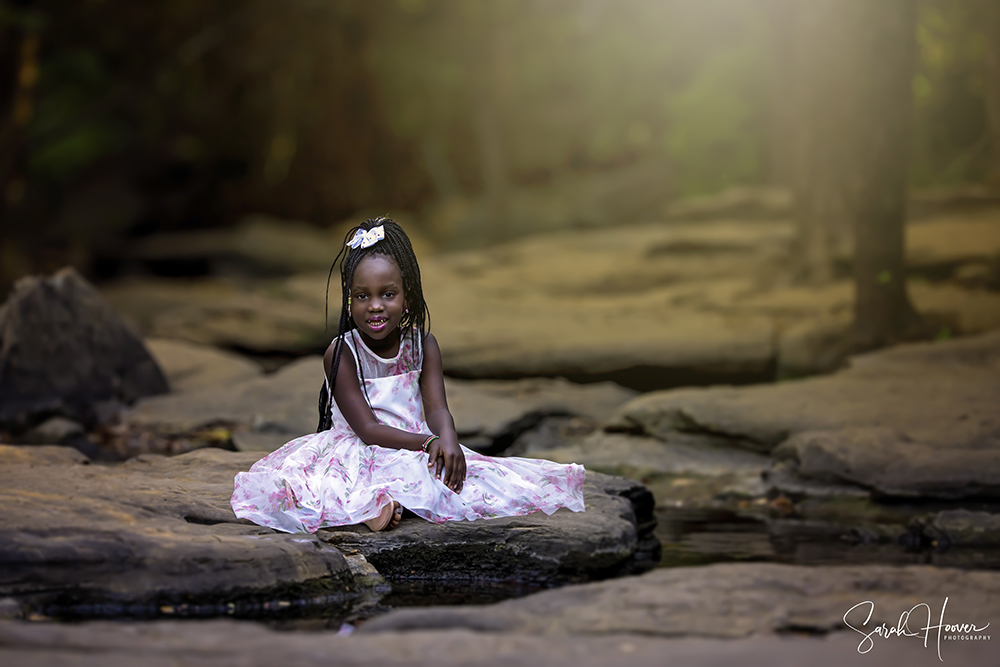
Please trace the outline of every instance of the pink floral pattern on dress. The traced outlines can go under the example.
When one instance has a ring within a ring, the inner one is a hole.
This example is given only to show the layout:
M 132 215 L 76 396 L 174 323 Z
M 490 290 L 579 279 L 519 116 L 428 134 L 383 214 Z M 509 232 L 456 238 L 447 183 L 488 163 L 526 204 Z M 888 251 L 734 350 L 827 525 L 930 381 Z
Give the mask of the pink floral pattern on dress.
M 563 507 L 575 511 L 584 511 L 583 486 L 585 471 L 581 465 L 515 457 L 487 457 L 464 447 L 468 475 L 461 495 L 451 491 L 427 469 L 428 454 L 364 444 L 351 429 L 334 401 L 331 407 L 332 429 L 294 439 L 256 462 L 249 471 L 237 474 L 231 504 L 237 516 L 281 531 L 312 533 L 325 526 L 352 525 L 377 517 L 384 506 L 395 500 L 422 518 L 436 523 L 522 515 L 540 511 L 550 514 Z M 430 435 L 431 431 L 424 420 L 419 381 L 423 349 L 418 336 L 403 335 L 398 356 L 387 360 L 373 354 L 353 332 L 344 337 L 354 355 L 374 412 L 380 422 L 407 431 Z

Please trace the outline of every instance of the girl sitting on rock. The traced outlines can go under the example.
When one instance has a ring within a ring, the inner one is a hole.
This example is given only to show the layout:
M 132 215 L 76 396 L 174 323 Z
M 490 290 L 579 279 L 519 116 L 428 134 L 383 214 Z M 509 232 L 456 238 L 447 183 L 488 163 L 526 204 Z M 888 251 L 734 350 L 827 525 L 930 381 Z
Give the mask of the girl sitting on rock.
M 405 507 L 426 520 L 438 522 L 522 515 L 540 511 L 550 514 L 561 507 L 584 511 L 582 488 L 585 472 L 581 465 L 513 457 L 495 458 L 477 454 L 460 444 L 446 400 L 440 346 L 427 329 L 429 314 L 422 291 L 419 267 L 407 235 L 396 222 L 384 217 L 366 221 L 348 233 L 349 242 L 333 262 L 341 265 L 342 302 L 339 332 L 324 355 L 326 380 L 320 394 L 320 421 L 318 432 L 295 439 L 255 463 L 248 472 L 237 474 L 231 504 L 237 516 L 284 532 L 312 532 L 323 527 L 365 523 L 373 531 L 395 528 Z

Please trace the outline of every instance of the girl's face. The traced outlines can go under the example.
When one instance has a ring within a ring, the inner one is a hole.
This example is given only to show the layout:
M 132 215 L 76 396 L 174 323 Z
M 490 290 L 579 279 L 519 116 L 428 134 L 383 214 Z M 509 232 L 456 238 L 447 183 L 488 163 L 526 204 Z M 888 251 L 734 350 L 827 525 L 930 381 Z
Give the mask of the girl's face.
M 383 341 L 388 342 L 398 337 L 398 329 L 405 307 L 405 300 L 401 273 L 395 261 L 387 255 L 374 254 L 366 257 L 361 261 L 355 270 L 350 294 L 351 298 L 350 313 L 357 328 L 367 342 Z

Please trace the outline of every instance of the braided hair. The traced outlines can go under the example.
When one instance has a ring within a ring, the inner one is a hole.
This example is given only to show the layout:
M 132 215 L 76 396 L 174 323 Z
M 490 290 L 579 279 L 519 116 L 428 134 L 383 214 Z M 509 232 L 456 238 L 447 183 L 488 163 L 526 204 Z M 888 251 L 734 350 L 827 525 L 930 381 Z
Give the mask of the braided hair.
M 328 316 L 329 286 L 333 272 L 340 261 L 342 300 L 335 355 L 328 384 L 324 382 L 319 395 L 319 419 L 317 433 L 332 428 L 331 401 L 344 343 L 344 337 L 352 330 L 356 328 L 348 304 L 355 271 L 362 260 L 371 255 L 385 255 L 394 260 L 401 273 L 406 308 L 399 325 L 399 330 L 411 336 L 411 343 L 416 344 L 415 336 L 420 335 L 422 340 L 429 328 L 430 316 L 423 294 L 419 267 L 408 236 L 396 222 L 387 217 L 380 216 L 363 222 L 350 230 L 345 237 L 345 244 L 334 260 L 329 273 L 326 293 L 325 320 Z M 360 230 L 367 231 L 382 225 L 385 237 L 367 248 L 350 249 L 346 244 Z M 362 375 L 362 386 L 370 406 L 364 379 L 362 366 L 359 359 L 357 366 Z

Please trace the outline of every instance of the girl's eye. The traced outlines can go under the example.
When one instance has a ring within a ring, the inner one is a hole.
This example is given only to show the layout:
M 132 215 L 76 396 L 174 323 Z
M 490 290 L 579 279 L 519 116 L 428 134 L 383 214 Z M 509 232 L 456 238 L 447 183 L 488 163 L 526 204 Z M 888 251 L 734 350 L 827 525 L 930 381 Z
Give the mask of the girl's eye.
M 391 292 L 388 292 L 384 293 L 383 297 L 387 299 L 392 299 L 395 295 L 395 293 Z
M 367 295 L 363 293 L 362 293 L 355 295 L 355 298 L 359 300 L 363 300 L 368 297 L 367 296 Z

